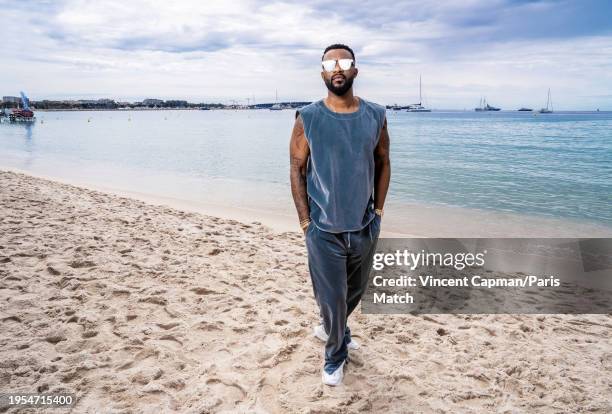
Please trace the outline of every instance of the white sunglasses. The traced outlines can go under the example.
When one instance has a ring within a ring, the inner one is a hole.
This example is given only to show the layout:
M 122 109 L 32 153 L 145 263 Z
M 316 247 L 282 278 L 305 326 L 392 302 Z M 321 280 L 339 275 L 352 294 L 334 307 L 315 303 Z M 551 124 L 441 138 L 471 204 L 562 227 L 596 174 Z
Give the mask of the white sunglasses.
M 341 70 L 347 70 L 351 68 L 354 64 L 354 60 L 352 59 L 329 59 L 331 60 L 326 60 L 322 61 L 322 66 L 325 71 L 329 72 L 333 72 L 336 66 L 336 62 L 337 62 Z

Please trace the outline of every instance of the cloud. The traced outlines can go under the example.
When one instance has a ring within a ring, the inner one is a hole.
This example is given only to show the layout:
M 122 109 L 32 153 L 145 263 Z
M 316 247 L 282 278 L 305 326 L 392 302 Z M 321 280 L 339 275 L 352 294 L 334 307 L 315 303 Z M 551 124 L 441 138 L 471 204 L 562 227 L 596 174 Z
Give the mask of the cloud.
M 276 88 L 281 99 L 316 99 L 326 92 L 320 78 L 318 62 L 325 46 L 339 42 L 349 44 L 356 52 L 360 75 L 354 86 L 357 93 L 383 103 L 414 101 L 419 74 L 423 74 L 426 95 L 432 107 L 473 107 L 482 95 L 504 107 L 536 105 L 534 97 L 553 87 L 557 108 L 612 108 L 608 92 L 612 89 L 612 26 L 606 17 L 612 15 L 612 5 L 605 1 L 511 1 L 507 0 L 395 1 L 334 1 L 271 2 L 254 0 L 227 1 L 104 1 L 66 0 L 44 2 L 0 1 L 0 35 L 4 39 L 0 75 L 0 91 L 7 95 L 23 87 L 34 99 L 87 96 L 139 99 L 153 96 L 199 100 L 244 100 L 255 95 L 258 101 L 273 101 Z

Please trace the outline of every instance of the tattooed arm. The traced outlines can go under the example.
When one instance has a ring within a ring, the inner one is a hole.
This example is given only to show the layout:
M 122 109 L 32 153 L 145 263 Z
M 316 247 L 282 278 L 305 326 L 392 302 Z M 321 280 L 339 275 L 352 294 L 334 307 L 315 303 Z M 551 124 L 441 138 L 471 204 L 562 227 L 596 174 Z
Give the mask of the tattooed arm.
M 300 222 L 308 220 L 310 216 L 309 212 L 307 191 L 306 174 L 306 168 L 308 159 L 310 152 L 304 131 L 304 127 L 301 116 L 297 116 L 294 125 L 290 142 L 290 177 L 292 194 Z
M 385 118 L 378 144 L 374 151 L 375 167 L 375 188 L 374 193 L 375 209 L 383 209 L 384 204 L 388 189 L 390 180 L 391 168 L 389 153 L 390 147 L 390 140 L 387 128 L 387 119 Z

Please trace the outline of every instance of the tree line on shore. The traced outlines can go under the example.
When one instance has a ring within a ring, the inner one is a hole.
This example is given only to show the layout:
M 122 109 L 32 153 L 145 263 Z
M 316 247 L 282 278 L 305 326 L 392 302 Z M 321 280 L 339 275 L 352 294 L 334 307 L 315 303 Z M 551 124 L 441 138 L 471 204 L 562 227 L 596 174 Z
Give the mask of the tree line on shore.
M 120 102 L 110 99 L 99 99 L 97 100 L 39 100 L 41 101 L 30 100 L 29 104 L 32 110 L 103 110 L 124 109 L 215 109 L 265 109 L 271 107 L 274 103 L 266 103 L 254 105 L 244 105 L 234 104 L 228 105 L 220 103 L 193 103 L 183 100 L 169 100 L 147 99 L 141 102 Z M 20 107 L 20 103 L 15 101 L 0 101 L 0 109 L 11 109 Z M 289 108 L 297 108 L 311 102 L 285 102 L 282 107 Z
M 91 101 L 87 100 L 75 101 L 44 100 L 38 101 L 29 101 L 31 109 L 48 110 L 59 109 L 66 110 L 89 109 L 124 109 L 147 108 L 174 108 L 185 109 L 189 108 L 198 109 L 202 108 L 217 109 L 227 107 L 220 103 L 190 103 L 186 101 L 176 100 L 170 100 L 153 103 L 134 102 L 130 103 L 104 99 L 104 100 Z M 0 108 L 7 109 L 19 108 L 21 104 L 14 102 L 7 102 L 1 101 Z

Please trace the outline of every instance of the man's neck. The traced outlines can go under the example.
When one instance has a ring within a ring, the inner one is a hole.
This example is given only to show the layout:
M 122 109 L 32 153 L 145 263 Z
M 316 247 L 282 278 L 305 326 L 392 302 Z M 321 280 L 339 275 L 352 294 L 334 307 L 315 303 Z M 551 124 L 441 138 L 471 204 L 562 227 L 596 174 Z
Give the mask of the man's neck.
M 343 96 L 336 95 L 329 91 L 326 100 L 325 98 L 325 103 L 332 111 L 342 113 L 346 113 L 355 112 L 360 104 L 358 99 L 353 95 L 352 89 L 346 92 Z

